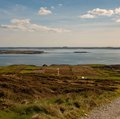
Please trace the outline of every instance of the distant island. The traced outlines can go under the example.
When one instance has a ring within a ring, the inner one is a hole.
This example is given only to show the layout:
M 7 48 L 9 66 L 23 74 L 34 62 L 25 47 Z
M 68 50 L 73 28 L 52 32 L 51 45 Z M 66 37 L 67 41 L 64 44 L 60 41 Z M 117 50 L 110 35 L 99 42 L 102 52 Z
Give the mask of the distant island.
M 61 47 L 0 47 L 0 49 L 120 49 L 120 47 L 70 47 L 65 46 Z
M 39 51 L 25 50 L 0 50 L 0 54 L 42 54 L 46 52 L 43 51 Z
M 84 51 L 76 51 L 73 53 L 88 53 L 90 52 Z

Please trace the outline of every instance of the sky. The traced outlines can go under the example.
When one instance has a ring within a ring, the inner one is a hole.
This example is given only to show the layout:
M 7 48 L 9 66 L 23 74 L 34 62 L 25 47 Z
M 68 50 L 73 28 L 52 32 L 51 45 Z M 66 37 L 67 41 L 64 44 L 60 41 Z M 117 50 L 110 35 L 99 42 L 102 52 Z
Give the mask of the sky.
M 0 47 L 61 47 L 65 46 L 72 47 L 120 47 L 120 0 L 0 0 Z

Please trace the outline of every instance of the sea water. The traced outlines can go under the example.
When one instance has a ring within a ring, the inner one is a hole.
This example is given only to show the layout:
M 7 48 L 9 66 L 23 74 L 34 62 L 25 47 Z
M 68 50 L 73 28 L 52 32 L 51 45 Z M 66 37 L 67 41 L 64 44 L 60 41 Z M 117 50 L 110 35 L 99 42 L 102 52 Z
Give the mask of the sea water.
M 17 64 L 23 64 L 36 65 L 40 66 L 44 64 L 50 65 L 53 64 L 68 64 L 72 65 L 83 64 L 120 64 L 120 49 L 51 49 L 34 49 L 36 48 L 32 49 L 32 48 L 28 50 L 38 50 L 46 52 L 42 54 L 0 54 L 0 66 L 10 65 Z M 25 49 L 18 49 L 21 50 L 27 50 Z M 75 53 L 76 51 L 81 53 Z M 82 53 L 83 52 L 88 52 L 86 53 Z M 7 47 L 6 50 L 8 50 Z

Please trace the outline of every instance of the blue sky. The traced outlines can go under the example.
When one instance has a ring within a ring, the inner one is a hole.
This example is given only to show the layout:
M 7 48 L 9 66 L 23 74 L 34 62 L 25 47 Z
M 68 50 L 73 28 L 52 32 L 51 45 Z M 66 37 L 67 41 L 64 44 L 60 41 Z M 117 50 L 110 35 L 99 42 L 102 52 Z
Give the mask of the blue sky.
M 1 35 L 0 42 L 0 46 L 36 46 L 92 46 L 120 46 L 120 0 L 0 0 L 0 37 Z

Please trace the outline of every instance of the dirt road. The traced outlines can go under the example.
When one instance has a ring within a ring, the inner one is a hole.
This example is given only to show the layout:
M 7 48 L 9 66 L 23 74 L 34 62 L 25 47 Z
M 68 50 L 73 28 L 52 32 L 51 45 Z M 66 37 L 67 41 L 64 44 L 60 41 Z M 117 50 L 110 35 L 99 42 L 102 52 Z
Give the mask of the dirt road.
M 119 98 L 115 100 L 109 104 L 107 104 L 98 108 L 95 109 L 90 113 L 91 114 L 86 117 L 81 119 L 120 119 L 120 98 Z

